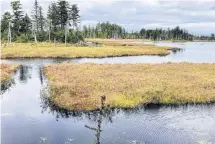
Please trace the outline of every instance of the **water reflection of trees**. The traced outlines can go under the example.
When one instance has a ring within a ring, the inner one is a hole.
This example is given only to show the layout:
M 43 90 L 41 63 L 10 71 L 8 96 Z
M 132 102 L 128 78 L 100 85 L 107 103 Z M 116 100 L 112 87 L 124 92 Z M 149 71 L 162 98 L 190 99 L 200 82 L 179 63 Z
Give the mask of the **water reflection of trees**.
M 56 118 L 57 121 L 60 118 L 73 118 L 82 119 L 86 118 L 91 121 L 97 122 L 100 116 L 101 115 L 102 115 L 102 119 L 112 123 L 113 121 L 113 117 L 117 115 L 119 113 L 123 113 L 126 115 L 133 115 L 138 114 L 145 111 L 159 111 L 159 110 L 162 106 L 160 105 L 150 104 L 146 106 L 147 105 L 139 105 L 133 108 L 112 108 L 106 105 L 104 101 L 102 101 L 102 96 L 101 99 L 101 105 L 100 109 L 89 111 L 73 111 L 58 107 L 58 106 L 53 103 L 52 102 L 50 98 L 50 91 L 48 87 L 49 86 L 47 86 L 42 89 L 40 99 L 41 99 L 41 103 L 42 113 L 47 112 L 53 114 Z
M 107 108 L 105 104 L 105 98 L 106 100 L 105 96 L 101 96 L 101 106 L 100 106 L 98 118 L 97 123 L 97 127 L 93 127 L 91 126 L 85 125 L 85 127 L 95 132 L 95 136 L 96 138 L 95 142 L 96 144 L 100 144 L 100 137 L 102 130 L 101 126 L 102 122 L 102 117 L 104 113 L 108 110 L 108 106 Z M 112 118 L 110 121 L 112 122 Z
M 185 49 L 179 48 L 172 48 L 171 50 L 173 54 L 177 54 L 177 53 L 181 52 L 181 53 L 185 51 Z
M 32 68 L 28 66 L 21 65 L 19 69 L 19 81 L 23 83 L 27 83 L 28 79 L 32 78 L 31 77 L 31 75 L 30 71 Z
M 9 82 L 1 83 L 1 90 L 0 94 L 2 95 L 3 94 L 8 90 L 14 85 L 15 85 L 15 83 L 14 79 L 10 79 L 12 80 L 7 81 Z
M 105 121 L 112 123 L 113 121 L 113 117 L 119 113 L 122 112 L 124 112 L 128 114 L 131 113 L 139 113 L 137 112 L 142 110 L 142 108 L 141 107 L 122 109 L 112 108 L 108 107 L 105 103 L 105 96 L 102 96 L 101 99 L 101 104 L 99 109 L 91 111 L 71 111 L 61 108 L 60 108 L 51 102 L 51 100 L 49 96 L 49 91 L 48 86 L 41 91 L 41 103 L 42 113 L 46 111 L 53 114 L 56 118 L 57 122 L 59 118 L 71 118 L 80 120 L 83 119 L 87 119 L 96 123 L 96 125 L 94 126 L 89 125 L 85 125 L 86 128 L 93 131 L 95 134 L 95 144 L 100 144 L 100 139 L 102 131 L 102 123 Z
M 48 112 L 53 114 L 56 118 L 57 120 L 60 118 L 70 118 L 75 119 L 77 118 L 78 120 L 83 119 L 87 119 L 91 121 L 97 123 L 94 125 L 85 125 L 86 128 L 92 131 L 95 135 L 95 144 L 100 144 L 101 139 L 101 135 L 103 131 L 102 127 L 102 123 L 105 121 L 110 122 L 108 123 L 113 123 L 113 118 L 120 113 L 126 115 L 130 116 L 133 115 L 133 116 L 138 115 L 142 113 L 154 113 L 155 115 L 162 109 L 166 109 L 166 108 L 175 110 L 179 108 L 187 109 L 191 106 L 197 106 L 201 107 L 206 105 L 198 105 L 196 104 L 190 105 L 192 104 L 180 105 L 160 105 L 156 104 L 140 105 L 134 108 L 112 108 L 108 107 L 105 103 L 105 98 L 103 95 L 101 98 L 101 105 L 99 109 L 91 111 L 70 111 L 59 107 L 52 103 L 48 94 L 49 92 L 48 88 L 45 89 L 45 94 L 41 95 L 41 102 L 42 112 L 48 111 Z M 213 104 L 211 106 L 215 106 Z M 207 105 L 208 107 L 209 106 L 211 105 Z
M 23 83 L 27 83 L 28 79 L 32 78 L 31 77 L 31 75 L 30 71 L 32 68 L 28 66 L 21 65 L 16 71 L 16 74 L 18 71 L 18 80 Z M 9 82 L 1 83 L 1 92 L 0 94 L 3 94 L 4 93 L 14 85 L 15 85 L 15 81 L 14 78 L 8 81 Z
M 49 89 L 50 88 L 46 87 L 41 91 L 41 104 L 42 112 L 48 112 L 52 114 L 56 117 L 56 121 L 57 120 L 61 118 L 70 118 L 79 120 L 86 119 L 96 123 L 95 125 L 85 125 L 86 128 L 90 130 L 95 134 L 95 139 L 94 137 L 95 143 L 96 144 L 100 144 L 101 139 L 101 135 L 103 131 L 102 127 L 102 123 L 104 122 L 113 123 L 113 118 L 120 113 L 124 113 L 126 115 L 133 115 L 138 114 L 144 111 L 148 108 L 143 105 L 141 105 L 134 108 L 114 108 L 108 107 L 105 103 L 105 98 L 103 95 L 101 98 L 101 104 L 99 109 L 91 111 L 71 111 L 61 108 L 60 108 L 53 103 L 51 101 L 49 94 Z M 159 107 L 160 106 L 152 106 L 148 105 L 151 110 L 158 111 Z
M 39 70 L 39 78 L 42 86 L 44 84 L 45 76 L 43 72 L 42 67 L 40 67 Z
M 97 126 L 96 127 L 88 126 L 90 125 L 85 125 L 86 128 L 95 132 L 95 138 L 96 136 L 95 142 L 96 144 L 100 144 L 100 138 L 102 130 L 102 125 L 103 119 L 105 119 L 112 123 L 112 117 L 114 116 L 114 112 L 115 110 L 110 108 L 105 105 L 105 96 L 102 96 L 101 99 L 101 105 L 99 109 L 92 111 L 71 111 L 61 108 L 60 108 L 51 102 L 50 97 L 47 96 L 47 90 L 45 93 L 43 90 L 41 97 L 41 102 L 42 112 L 49 111 L 49 113 L 51 113 L 56 116 L 56 120 L 58 120 L 60 117 L 65 118 L 69 118 L 71 117 L 81 119 L 86 118 L 92 121 L 97 122 Z
M 50 97 L 47 95 L 48 91 L 49 91 L 47 87 L 41 91 L 41 97 L 40 95 L 41 103 L 42 113 L 47 112 L 53 114 L 56 118 L 57 121 L 60 118 L 73 118 L 82 119 L 87 118 L 89 120 L 96 122 L 98 120 L 98 116 L 101 114 L 100 109 L 95 110 L 91 111 L 72 111 L 62 108 L 59 107 L 53 103 L 51 101 Z M 102 117 L 103 117 L 110 122 L 112 122 L 112 118 L 116 112 L 116 110 L 108 107 L 107 106 L 104 110 L 103 108 Z
M 99 118 L 100 115 L 102 115 L 102 119 L 107 121 L 109 122 L 113 122 L 113 117 L 117 115 L 118 113 L 122 113 L 125 115 L 136 115 L 145 112 L 159 112 L 160 109 L 166 109 L 166 108 L 170 109 L 175 110 L 179 108 L 187 109 L 190 107 L 196 106 L 201 107 L 207 107 L 214 106 L 214 103 L 208 104 L 185 104 L 181 105 L 175 104 L 169 105 L 155 104 L 139 105 L 133 108 L 113 108 L 106 106 L 104 107 L 103 108 L 101 104 L 101 108 L 96 110 L 90 111 L 71 111 L 63 108 L 59 108 L 58 106 L 51 102 L 51 100 L 49 96 L 49 90 L 46 86 L 41 92 L 41 104 L 42 112 L 48 111 L 48 112 L 53 114 L 56 118 L 57 120 L 60 118 L 73 118 L 82 119 L 86 118 L 91 121 L 97 122 Z

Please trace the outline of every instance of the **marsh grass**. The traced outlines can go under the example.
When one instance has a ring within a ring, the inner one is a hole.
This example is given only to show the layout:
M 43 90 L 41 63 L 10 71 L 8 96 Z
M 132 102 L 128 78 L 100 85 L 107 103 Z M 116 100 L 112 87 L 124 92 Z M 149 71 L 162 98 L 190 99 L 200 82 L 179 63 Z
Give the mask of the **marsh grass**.
M 140 104 L 147 104 L 151 103 L 156 104 L 175 104 L 198 103 L 206 103 L 215 102 L 215 64 L 197 64 L 181 63 L 173 64 L 175 63 L 159 64 L 113 64 L 115 65 L 107 64 L 70 64 L 65 63 L 61 64 L 55 64 L 45 67 L 44 70 L 50 82 L 51 88 L 51 98 L 53 102 L 60 107 L 72 110 L 91 110 L 99 108 L 100 96 L 102 95 L 106 95 L 106 103 L 112 107 L 134 107 Z
M 169 53 L 168 48 L 164 47 L 157 47 L 152 45 L 144 46 L 113 46 L 91 47 L 79 47 L 72 45 L 57 44 L 54 46 L 50 43 L 40 43 L 36 44 L 32 43 L 14 43 L 10 45 L 2 47 L 2 57 L 3 59 L 8 58 L 96 58 L 109 57 L 124 56 L 128 56 L 149 55 L 168 55 Z
M 1 65 L 0 63 L 1 68 L 0 81 L 2 84 L 10 80 L 13 74 L 13 73 L 15 70 L 19 65 L 6 64 L 2 63 Z
M 152 47 L 155 45 L 149 44 L 144 44 L 144 41 L 139 39 L 87 39 L 87 41 L 99 43 L 107 46 L 135 46 L 148 47 Z
M 105 45 L 106 46 L 124 46 L 126 49 L 126 47 L 131 48 L 129 47 L 144 48 L 154 48 L 152 47 L 157 48 L 167 48 L 168 50 L 175 49 L 175 47 L 171 47 L 157 46 L 153 44 L 147 44 L 143 42 L 147 42 L 144 40 L 140 39 L 87 39 L 87 41 L 93 42 Z M 147 41 L 148 42 L 154 42 L 152 41 Z M 176 48 L 179 49 L 181 48 Z

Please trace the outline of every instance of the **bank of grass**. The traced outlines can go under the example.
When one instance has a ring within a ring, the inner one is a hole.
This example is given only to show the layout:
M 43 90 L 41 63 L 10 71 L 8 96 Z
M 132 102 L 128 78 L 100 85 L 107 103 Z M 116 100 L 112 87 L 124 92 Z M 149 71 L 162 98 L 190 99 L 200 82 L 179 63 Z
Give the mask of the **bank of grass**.
M 153 48 L 151 49 L 155 48 L 170 50 L 175 50 L 173 51 L 177 50 L 177 51 L 181 50 L 180 48 L 172 47 L 156 46 L 153 44 L 147 44 L 144 42 L 150 42 L 150 41 L 148 41 L 140 39 L 87 39 L 87 41 L 96 43 L 101 44 L 105 46 L 115 46 L 115 47 L 119 46 L 123 46 L 125 48 Z M 154 41 L 151 41 L 151 43 L 152 42 Z
M 150 44 L 144 44 L 144 41 L 140 39 L 85 39 L 90 42 L 94 42 L 108 46 L 136 46 L 147 47 L 151 47 L 154 45 Z
M 10 80 L 13 74 L 13 73 L 15 70 L 19 65 L 7 64 L 1 63 L 0 65 L 1 69 L 0 80 L 1 83 L 4 83 Z
M 72 45 L 56 44 L 56 45 L 49 43 L 40 43 L 36 44 L 32 43 L 14 43 L 8 46 L 4 45 L 1 50 L 3 59 L 8 58 L 98 58 L 109 57 L 124 56 L 128 56 L 149 55 L 165 55 L 169 54 L 168 48 L 164 47 L 159 47 L 151 45 L 147 46 L 135 47 L 131 46 L 124 47 L 126 46 L 112 46 L 90 47 L 77 47 Z
M 159 104 L 174 104 L 197 103 L 204 103 L 215 102 L 215 64 L 199 64 L 181 63 L 173 64 L 175 63 L 159 64 L 113 64 L 115 65 L 107 64 L 70 64 L 65 63 L 61 64 L 55 64 L 44 67 L 44 70 L 50 82 L 51 90 L 51 101 L 60 107 L 72 110 L 92 110 L 98 108 L 100 104 L 100 95 L 106 95 L 106 103 L 112 107 L 134 107 L 140 104 L 146 104 L 150 103 Z

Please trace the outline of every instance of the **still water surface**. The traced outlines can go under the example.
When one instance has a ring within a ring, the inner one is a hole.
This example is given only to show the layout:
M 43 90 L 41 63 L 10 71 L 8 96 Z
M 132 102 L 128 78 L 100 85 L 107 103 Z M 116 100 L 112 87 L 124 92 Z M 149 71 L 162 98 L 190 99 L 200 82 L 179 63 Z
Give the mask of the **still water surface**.
M 2 91 L 1 98 L 1 144 L 38 144 L 42 143 L 51 144 L 89 144 L 93 143 L 110 144 L 162 144 L 183 143 L 188 144 L 206 142 L 211 142 L 215 143 L 215 105 L 191 105 L 174 107 L 166 106 L 150 106 L 146 107 L 142 106 L 132 109 L 107 109 L 103 111 L 83 112 L 71 112 L 60 109 L 54 106 L 44 97 L 41 96 L 47 85 L 47 81 L 41 70 L 42 66 L 47 64 L 65 61 L 64 59 L 50 59 L 42 60 L 38 59 L 32 60 L 23 60 L 4 60 L 4 62 L 21 63 L 22 65 L 17 71 L 12 81 Z M 191 47 L 190 45 L 197 45 L 192 43 L 187 47 L 187 43 L 180 45 L 186 50 L 176 54 L 177 55 L 183 55 L 185 53 L 183 57 L 192 59 L 194 63 L 198 60 L 201 62 L 215 62 L 214 43 L 207 43 L 202 46 L 209 45 L 212 47 L 203 47 L 208 51 L 208 55 L 204 57 L 207 52 L 197 52 L 201 46 Z M 125 63 L 134 63 L 129 57 L 123 57 L 123 59 L 129 58 L 131 60 L 119 61 L 114 58 L 95 59 L 93 62 L 107 63 L 116 63 L 120 62 Z M 75 60 L 66 60 L 72 62 L 86 62 L 85 59 L 77 59 Z M 188 53 L 192 53 L 192 49 L 196 55 L 189 57 Z M 137 62 L 147 62 L 141 58 Z M 198 55 L 203 55 L 204 58 L 198 59 Z M 166 57 L 159 57 L 162 59 Z

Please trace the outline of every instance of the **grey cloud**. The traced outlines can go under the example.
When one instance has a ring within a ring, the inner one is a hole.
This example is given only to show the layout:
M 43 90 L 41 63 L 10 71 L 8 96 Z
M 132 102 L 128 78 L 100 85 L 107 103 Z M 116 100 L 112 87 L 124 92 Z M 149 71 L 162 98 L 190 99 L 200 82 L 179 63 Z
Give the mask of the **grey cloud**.
M 207 1 L 203 2 L 199 0 L 185 1 L 178 0 L 173 1 L 167 0 L 160 0 L 155 2 L 158 2 L 149 4 L 155 0 L 150 0 L 149 3 L 139 1 L 113 1 L 108 4 L 99 4 L 103 1 L 82 1 L 84 0 L 78 1 L 76 0 L 71 3 L 76 3 L 80 6 L 82 23 L 93 24 L 97 22 L 110 21 L 124 26 L 128 31 L 134 30 L 138 30 L 143 27 L 148 27 L 152 28 L 159 27 L 172 27 L 177 25 L 187 27 L 185 26 L 189 24 L 188 30 L 194 33 L 207 34 L 214 32 L 215 34 L 215 27 L 208 27 L 208 25 L 203 28 L 203 23 L 209 23 L 214 24 L 215 20 L 215 4 L 211 1 Z M 21 0 L 24 9 L 29 13 L 33 6 L 33 0 Z M 8 0 L 2 0 L 2 12 L 6 11 L 10 6 Z M 39 3 L 44 7 L 44 13 L 46 13 L 48 5 L 50 1 L 46 0 L 39 0 Z M 195 25 L 190 26 L 191 22 Z

